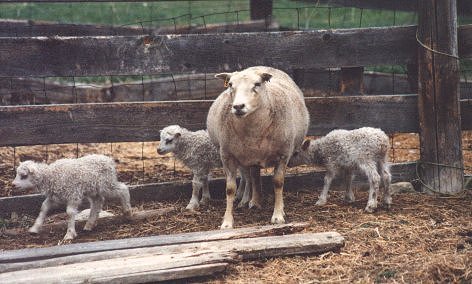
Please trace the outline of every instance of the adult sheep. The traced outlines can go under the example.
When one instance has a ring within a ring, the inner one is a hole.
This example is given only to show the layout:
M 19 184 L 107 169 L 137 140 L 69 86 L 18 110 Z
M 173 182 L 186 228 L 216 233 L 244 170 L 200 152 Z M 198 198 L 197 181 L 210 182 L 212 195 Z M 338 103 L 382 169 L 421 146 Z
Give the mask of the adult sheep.
M 271 219 L 271 223 L 284 223 L 283 186 L 287 163 L 295 149 L 300 147 L 308 130 L 309 120 L 309 114 L 305 104 L 302 92 L 290 77 L 283 71 L 269 67 L 257 66 L 237 72 L 216 74 L 216 78 L 223 79 L 228 87 L 215 101 L 210 108 L 207 120 L 207 128 L 212 142 L 219 147 L 221 157 L 226 178 L 226 210 L 221 228 L 233 228 L 233 204 L 236 187 L 236 173 L 238 167 L 275 167 L 273 176 L 275 199 L 273 215 Z M 258 206 L 260 198 L 258 190 L 253 191 L 252 204 Z

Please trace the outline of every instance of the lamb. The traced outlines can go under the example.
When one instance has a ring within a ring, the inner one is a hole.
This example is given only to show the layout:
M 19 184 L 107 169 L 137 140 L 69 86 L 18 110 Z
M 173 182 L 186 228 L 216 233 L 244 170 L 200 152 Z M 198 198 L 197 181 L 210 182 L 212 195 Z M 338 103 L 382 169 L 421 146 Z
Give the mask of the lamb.
M 381 129 L 368 127 L 365 127 L 353 130 L 336 130 L 332 131 L 325 136 L 316 140 L 312 140 L 308 139 L 303 142 L 300 152 L 294 154 L 288 165 L 293 166 L 304 164 L 324 165 L 328 169 L 324 179 L 324 186 L 316 205 L 326 205 L 328 193 L 331 183 L 335 176 L 340 174 L 346 187 L 345 200 L 349 202 L 354 202 L 355 198 L 351 186 L 354 171 L 358 171 L 366 175 L 370 185 L 368 202 L 365 211 L 372 213 L 377 207 L 377 198 L 379 191 L 379 186 L 381 179 L 383 184 L 384 197 L 384 201 L 389 209 L 392 202 L 390 191 L 391 174 L 387 162 L 387 153 L 389 146 L 389 141 L 388 137 Z
M 14 186 L 23 190 L 33 188 L 41 192 L 46 198 L 42 204 L 40 212 L 34 224 L 28 231 L 32 233 L 38 233 L 50 209 L 58 205 L 67 205 L 66 211 L 69 217 L 68 228 L 63 240 L 73 240 L 77 235 L 75 228 L 75 217 L 78 211 L 78 207 L 85 198 L 89 200 L 91 207 L 90 215 L 83 229 L 89 231 L 93 229 L 96 224 L 96 221 L 105 199 L 120 199 L 123 213 L 127 218 L 131 217 L 130 193 L 127 186 L 123 183 L 118 182 L 115 164 L 112 158 L 102 155 L 88 155 L 83 157 L 75 159 L 60 159 L 50 164 L 39 163 L 32 161 L 24 161 L 18 166 L 16 176 L 13 182 Z
M 191 199 L 185 209 L 192 211 L 198 209 L 200 204 L 206 205 L 210 199 L 208 183 L 208 179 L 211 169 L 222 167 L 220 156 L 217 149 L 210 140 L 207 130 L 201 130 L 193 132 L 177 125 L 170 125 L 161 130 L 160 135 L 160 142 L 157 150 L 158 154 L 174 153 L 177 159 L 183 162 L 193 172 L 192 187 L 192 195 Z M 238 196 L 241 201 L 238 207 L 242 207 L 247 204 L 249 200 L 250 188 L 249 169 L 241 168 L 241 181 L 238 190 Z M 201 200 L 199 201 L 200 192 L 203 187 Z
M 210 108 L 207 118 L 207 127 L 211 140 L 219 149 L 226 178 L 226 209 L 221 228 L 233 228 L 233 203 L 236 187 L 236 168 L 241 167 L 251 167 L 251 176 L 253 180 L 253 187 L 251 204 L 260 207 L 260 185 L 256 177 L 260 172 L 260 167 L 275 167 L 273 179 L 274 183 L 275 201 L 273 214 L 271 219 L 271 223 L 284 223 L 283 186 L 287 163 L 295 149 L 300 147 L 307 132 L 309 123 L 309 115 L 302 92 L 290 77 L 283 71 L 269 67 L 257 66 L 237 72 L 216 74 L 216 78 L 223 79 L 228 88 L 218 96 Z

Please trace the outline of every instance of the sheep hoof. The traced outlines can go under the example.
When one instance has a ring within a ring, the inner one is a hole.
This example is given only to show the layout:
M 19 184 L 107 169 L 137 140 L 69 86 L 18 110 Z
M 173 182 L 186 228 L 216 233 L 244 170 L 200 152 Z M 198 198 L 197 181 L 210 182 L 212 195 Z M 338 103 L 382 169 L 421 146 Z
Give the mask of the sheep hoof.
M 83 229 L 85 231 L 92 231 L 92 230 L 94 227 L 94 225 L 89 223 L 86 223 Z
M 191 211 L 197 211 L 198 207 L 199 209 L 199 204 L 194 203 L 190 203 L 186 206 L 186 210 Z
M 257 209 L 261 210 L 262 208 L 262 207 L 259 202 L 253 201 L 255 200 L 250 200 L 248 205 L 250 209 Z
M 39 228 L 32 226 L 34 227 L 31 227 L 28 231 L 29 233 L 34 234 L 38 234 L 39 232 Z
M 237 209 L 238 208 L 244 208 L 247 204 L 248 206 L 248 201 L 242 200 L 238 203 Z
M 76 236 L 77 238 L 77 233 L 75 232 L 68 231 L 64 237 L 63 239 L 64 241 L 73 240 Z
M 320 206 L 322 206 L 326 204 L 326 200 L 320 199 L 315 203 L 315 205 Z
M 202 197 L 199 203 L 202 205 L 208 205 L 210 201 L 210 198 L 208 197 Z
M 224 221 L 220 228 L 221 229 L 231 229 L 233 228 L 233 224 L 232 220 L 231 222 Z
M 284 224 L 285 222 L 283 215 L 283 213 L 281 216 L 273 215 L 271 219 L 271 223 L 276 224 Z
M 365 209 L 366 212 L 369 213 L 373 213 L 375 210 L 377 206 L 374 204 L 368 204 Z
M 346 195 L 344 199 L 346 201 L 344 202 L 351 203 L 355 202 L 355 197 L 353 196 Z

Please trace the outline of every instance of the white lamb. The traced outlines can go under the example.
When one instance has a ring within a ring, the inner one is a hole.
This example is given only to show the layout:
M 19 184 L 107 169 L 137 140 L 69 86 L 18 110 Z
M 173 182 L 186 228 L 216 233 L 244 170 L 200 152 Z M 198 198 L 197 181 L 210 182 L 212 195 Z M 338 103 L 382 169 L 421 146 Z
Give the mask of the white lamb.
M 315 140 L 306 139 L 303 143 L 300 152 L 295 153 L 289 162 L 289 166 L 294 166 L 302 164 L 309 164 L 322 165 L 326 166 L 327 170 L 324 180 L 324 186 L 316 205 L 326 205 L 329 189 L 332 181 L 336 175 L 340 174 L 346 187 L 345 199 L 349 202 L 356 201 L 351 186 L 354 171 L 361 172 L 367 176 L 370 185 L 368 202 L 365 211 L 372 212 L 377 208 L 377 198 L 379 191 L 380 180 L 382 179 L 384 192 L 384 201 L 388 208 L 391 206 L 392 201 L 390 190 L 391 175 L 387 162 L 387 153 L 389 146 L 389 140 L 387 135 L 380 129 L 368 127 L 364 127 L 353 130 L 336 130 L 332 131 L 325 136 Z
M 56 205 L 67 205 L 66 211 L 69 217 L 68 228 L 63 240 L 69 240 L 74 239 L 77 235 L 75 228 L 75 217 L 78 211 L 79 206 L 86 197 L 89 200 L 91 207 L 89 218 L 84 227 L 84 230 L 92 230 L 96 223 L 97 218 L 105 199 L 120 199 L 123 213 L 127 217 L 131 216 L 130 196 L 128 188 L 125 184 L 118 182 L 115 164 L 112 158 L 102 155 L 90 155 L 75 159 L 60 159 L 50 164 L 39 163 L 32 161 L 21 162 L 17 169 L 17 174 L 12 184 L 21 189 L 26 189 L 33 188 L 39 191 L 47 197 L 42 204 L 40 213 L 34 224 L 28 231 L 32 233 L 38 233 L 46 217 L 49 210 Z
M 183 162 L 193 172 L 192 189 L 192 198 L 185 209 L 194 210 L 198 209 L 200 204 L 206 205 L 210 199 L 208 183 L 208 177 L 212 169 L 222 167 L 222 163 L 218 152 L 218 148 L 212 143 L 206 130 L 201 130 L 193 132 L 177 125 L 170 125 L 161 130 L 160 135 L 160 142 L 157 151 L 160 155 L 172 152 L 175 154 L 176 158 Z M 241 181 L 238 190 L 238 196 L 241 201 L 238 207 L 246 205 L 249 201 L 251 187 L 248 169 L 241 168 Z M 203 189 L 201 200 L 199 201 L 200 190 Z

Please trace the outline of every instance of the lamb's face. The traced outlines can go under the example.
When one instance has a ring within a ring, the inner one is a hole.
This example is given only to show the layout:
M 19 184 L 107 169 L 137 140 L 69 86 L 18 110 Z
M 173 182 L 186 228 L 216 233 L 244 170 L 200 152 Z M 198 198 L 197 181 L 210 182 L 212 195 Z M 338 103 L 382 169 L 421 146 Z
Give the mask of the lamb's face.
M 232 104 L 231 113 L 241 118 L 249 115 L 263 105 L 262 95 L 266 92 L 266 83 L 271 79 L 272 75 L 265 73 L 258 74 L 254 72 L 235 72 L 233 73 L 221 73 L 216 75 L 216 77 L 224 80 L 228 87 L 228 90 L 232 99 Z
M 311 140 L 310 139 L 306 139 L 303 143 L 301 148 L 300 149 L 296 149 L 292 155 L 291 159 L 289 161 L 288 166 L 291 167 L 302 165 L 312 164 L 312 151 L 310 145 Z
M 12 181 L 13 186 L 22 190 L 27 190 L 35 187 L 34 181 L 33 180 L 33 176 L 35 172 L 37 169 L 36 164 L 32 161 L 27 161 L 20 163 L 20 164 L 17 169 L 17 173 L 15 178 L 13 182 Z
M 181 128 L 177 125 L 173 125 L 165 128 L 160 132 L 160 142 L 157 151 L 160 155 L 166 154 L 174 151 L 177 140 L 180 138 L 181 134 Z

